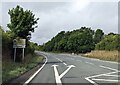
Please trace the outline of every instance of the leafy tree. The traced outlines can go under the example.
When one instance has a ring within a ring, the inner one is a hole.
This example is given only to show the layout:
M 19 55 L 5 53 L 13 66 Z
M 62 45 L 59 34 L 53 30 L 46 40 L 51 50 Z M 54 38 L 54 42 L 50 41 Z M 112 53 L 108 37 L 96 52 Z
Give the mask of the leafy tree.
M 60 40 L 61 40 L 65 33 L 65 31 L 62 31 L 59 33 L 49 41 L 46 43 L 45 44 L 43 48 L 44 51 L 57 51 L 58 49 L 58 44 Z
M 43 48 L 44 51 L 52 51 L 67 52 L 82 53 L 88 52 L 94 49 L 94 45 L 93 40 L 94 31 L 92 30 L 90 29 L 92 28 L 81 27 L 80 29 L 74 30 L 70 32 L 69 31 L 67 32 L 62 31 L 59 33 L 44 45 Z
M 18 5 L 17 4 L 16 8 L 14 8 L 10 10 L 9 9 L 8 15 L 9 13 L 11 22 L 8 24 L 7 25 L 10 30 L 14 33 L 15 33 L 15 36 L 13 37 L 18 37 L 28 39 L 30 39 L 31 33 L 32 32 L 34 32 L 34 29 L 38 27 L 34 25 L 38 23 L 36 22 L 40 19 L 39 18 L 35 18 L 35 14 L 34 14 L 29 10 L 25 10 L 24 12 L 23 8 Z
M 36 43 L 33 44 L 36 46 L 38 46 L 38 44 Z
M 95 49 L 98 50 L 110 50 L 108 51 L 113 50 L 119 50 L 120 48 L 120 43 L 119 38 L 120 40 L 120 35 L 118 34 L 114 35 L 110 34 L 112 35 L 109 35 L 104 39 L 98 43 L 96 45 Z
M 95 44 L 99 43 L 103 38 L 104 33 L 101 29 L 97 29 L 95 33 L 94 40 Z

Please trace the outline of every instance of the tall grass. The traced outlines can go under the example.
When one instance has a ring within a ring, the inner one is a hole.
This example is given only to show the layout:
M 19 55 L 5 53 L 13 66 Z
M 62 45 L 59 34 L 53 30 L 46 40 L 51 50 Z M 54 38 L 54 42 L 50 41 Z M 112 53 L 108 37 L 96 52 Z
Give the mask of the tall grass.
M 21 63 L 22 62 L 15 62 L 8 60 L 10 61 L 3 61 L 2 64 L 2 81 L 3 83 L 6 82 L 12 78 L 16 77 L 22 74 L 32 68 L 39 64 L 39 63 L 43 61 L 43 56 L 41 56 L 36 54 L 32 55 L 30 54 L 25 57 L 25 61 Z
M 120 54 L 118 51 L 112 51 L 98 50 L 94 50 L 96 51 L 92 51 L 89 53 L 84 54 L 83 56 L 91 58 L 96 58 L 102 60 L 113 61 L 120 62 L 120 58 L 119 54 Z

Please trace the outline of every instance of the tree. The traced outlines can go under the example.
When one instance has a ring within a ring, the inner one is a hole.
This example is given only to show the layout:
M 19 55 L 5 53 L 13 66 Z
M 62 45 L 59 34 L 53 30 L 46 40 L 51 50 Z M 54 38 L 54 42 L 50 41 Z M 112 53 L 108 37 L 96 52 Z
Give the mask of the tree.
M 95 44 L 99 43 L 103 38 L 104 33 L 101 29 L 97 29 L 95 33 L 94 40 Z
M 70 32 L 68 31 L 69 32 L 62 31 L 59 33 L 44 45 L 43 48 L 44 51 L 54 51 L 63 52 L 67 52 L 82 53 L 89 52 L 94 49 L 95 45 L 94 47 L 93 39 L 94 31 L 92 30 L 90 29 L 92 28 L 82 27 L 80 29 L 74 30 Z
M 36 46 L 38 46 L 38 44 L 36 43 L 33 44 Z
M 31 32 L 34 32 L 34 29 L 38 27 L 34 25 L 38 23 L 36 22 L 40 19 L 39 18 L 35 18 L 35 14 L 34 14 L 29 10 L 25 10 L 24 12 L 23 8 L 21 8 L 18 4 L 15 9 L 14 7 L 13 9 L 9 10 L 8 14 L 10 15 L 10 21 L 12 21 L 8 24 L 7 25 L 8 28 L 14 33 L 15 33 L 15 37 L 14 35 L 15 39 L 17 37 L 24 38 L 28 40 L 31 38 Z
M 104 39 L 98 43 L 96 45 L 95 49 L 98 50 L 110 50 L 108 51 L 113 50 L 119 50 L 120 48 L 120 42 L 119 38 L 120 40 L 120 35 L 118 34 L 114 35 L 109 35 Z
M 111 33 L 108 34 L 108 36 L 111 35 L 116 35 L 116 34 L 111 32 Z

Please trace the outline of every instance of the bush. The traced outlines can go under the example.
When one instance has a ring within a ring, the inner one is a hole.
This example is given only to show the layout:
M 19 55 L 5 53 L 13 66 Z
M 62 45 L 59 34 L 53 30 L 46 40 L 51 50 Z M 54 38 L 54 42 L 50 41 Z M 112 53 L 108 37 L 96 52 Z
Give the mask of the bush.
M 27 42 L 27 47 L 25 49 L 25 55 L 30 54 L 28 53 L 34 54 L 35 48 L 34 43 L 30 42 Z
M 2 53 L 3 58 L 2 56 L 3 60 L 8 60 L 11 59 L 9 60 L 13 59 L 14 54 L 13 41 L 14 37 L 14 33 L 13 33 L 10 31 L 4 31 L 0 25 L 0 29 L 2 33 L 2 51 L 3 55 Z M 33 54 L 34 54 L 35 48 L 34 43 L 32 43 L 28 41 L 26 41 L 27 44 L 25 50 L 25 56 L 30 53 Z M 16 56 L 16 61 L 21 61 L 22 59 L 21 60 L 22 54 L 22 49 L 18 48 L 20 49 L 15 50 L 17 51 L 16 55 L 17 57 Z

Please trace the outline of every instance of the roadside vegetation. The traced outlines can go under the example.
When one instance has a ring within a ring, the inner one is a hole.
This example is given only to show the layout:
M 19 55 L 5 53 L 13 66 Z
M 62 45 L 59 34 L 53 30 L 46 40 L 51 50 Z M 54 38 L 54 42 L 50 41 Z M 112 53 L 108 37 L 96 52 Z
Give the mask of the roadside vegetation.
M 100 60 L 116 61 L 120 61 L 120 55 L 119 57 L 120 47 L 120 34 L 111 33 L 105 34 L 104 33 L 101 29 L 97 29 L 96 31 L 91 29 L 92 28 L 82 27 L 81 28 L 76 30 L 70 31 L 62 31 L 59 33 L 49 41 L 46 43 L 42 45 L 41 45 L 39 50 L 50 52 L 61 53 L 68 53 L 83 54 L 83 56 L 93 58 L 102 59 Z
M 119 38 L 120 40 L 120 35 L 118 34 L 111 33 L 107 34 L 103 34 L 105 33 L 100 29 L 95 30 L 97 31 L 90 29 L 92 28 L 82 27 L 81 28 L 76 30 L 70 31 L 65 31 L 67 32 L 63 31 L 59 32 L 58 34 L 49 41 L 44 44 L 40 46 L 41 50 L 49 52 L 62 52 L 75 53 L 79 54 L 80 53 L 84 53 L 91 52 L 93 50 L 105 50 L 110 51 L 119 50 L 120 48 L 120 43 Z
M 109 34 L 101 41 L 95 45 L 95 51 L 93 51 L 89 53 L 84 54 L 83 56 L 90 57 L 91 58 L 95 58 L 103 60 L 113 61 L 120 62 L 120 54 L 119 56 L 120 52 L 120 35 L 119 34 L 115 34 L 111 33 Z
M 31 34 L 33 31 L 34 33 L 34 29 L 38 27 L 36 25 L 39 18 L 35 18 L 35 15 L 29 10 L 25 10 L 21 7 L 17 5 L 16 8 L 11 8 L 13 9 L 8 10 L 8 14 L 10 15 L 10 23 L 6 26 L 10 29 L 8 30 L 4 30 L 1 25 L 0 28 L 2 35 L 2 82 L 4 82 L 4 83 L 8 81 L 12 78 L 14 78 L 21 75 L 22 74 L 27 71 L 39 64 L 43 60 L 43 56 L 41 56 L 37 54 L 34 52 L 37 47 L 38 49 L 38 45 L 35 44 L 37 43 L 30 42 Z M 14 39 L 18 40 L 21 39 L 26 39 L 25 55 L 25 59 L 23 61 L 22 58 L 22 49 L 20 48 L 17 49 L 16 58 L 15 63 L 13 60 L 14 53 L 13 42 Z
M 43 56 L 37 55 L 39 54 L 35 54 L 33 55 L 29 54 L 25 57 L 25 61 L 23 63 L 17 62 L 14 63 L 14 62 L 10 60 L 5 61 L 1 62 L 3 63 L 2 66 L 2 77 L 3 81 L 2 79 L 3 83 L 6 82 L 11 79 L 21 75 L 22 74 L 27 71 L 31 69 L 36 66 L 43 61 Z
M 96 50 L 94 51 L 93 51 L 89 53 L 88 53 L 81 55 L 87 57 L 92 58 L 96 58 L 97 59 L 111 61 L 120 62 L 120 57 L 117 56 L 119 56 L 118 51 L 110 51 L 100 50 Z
M 93 38 L 94 34 L 94 30 L 93 30 L 90 28 L 85 27 L 81 27 L 81 28 L 76 30 L 70 31 L 64 32 L 66 31 L 62 31 L 59 33 L 49 41 L 42 46 L 42 50 L 45 51 L 56 51 L 61 52 L 76 53 L 82 53 L 91 52 L 89 51 L 94 50 L 94 46 L 95 47 L 93 42 L 94 40 Z M 102 37 L 102 36 L 103 35 L 99 36 Z

